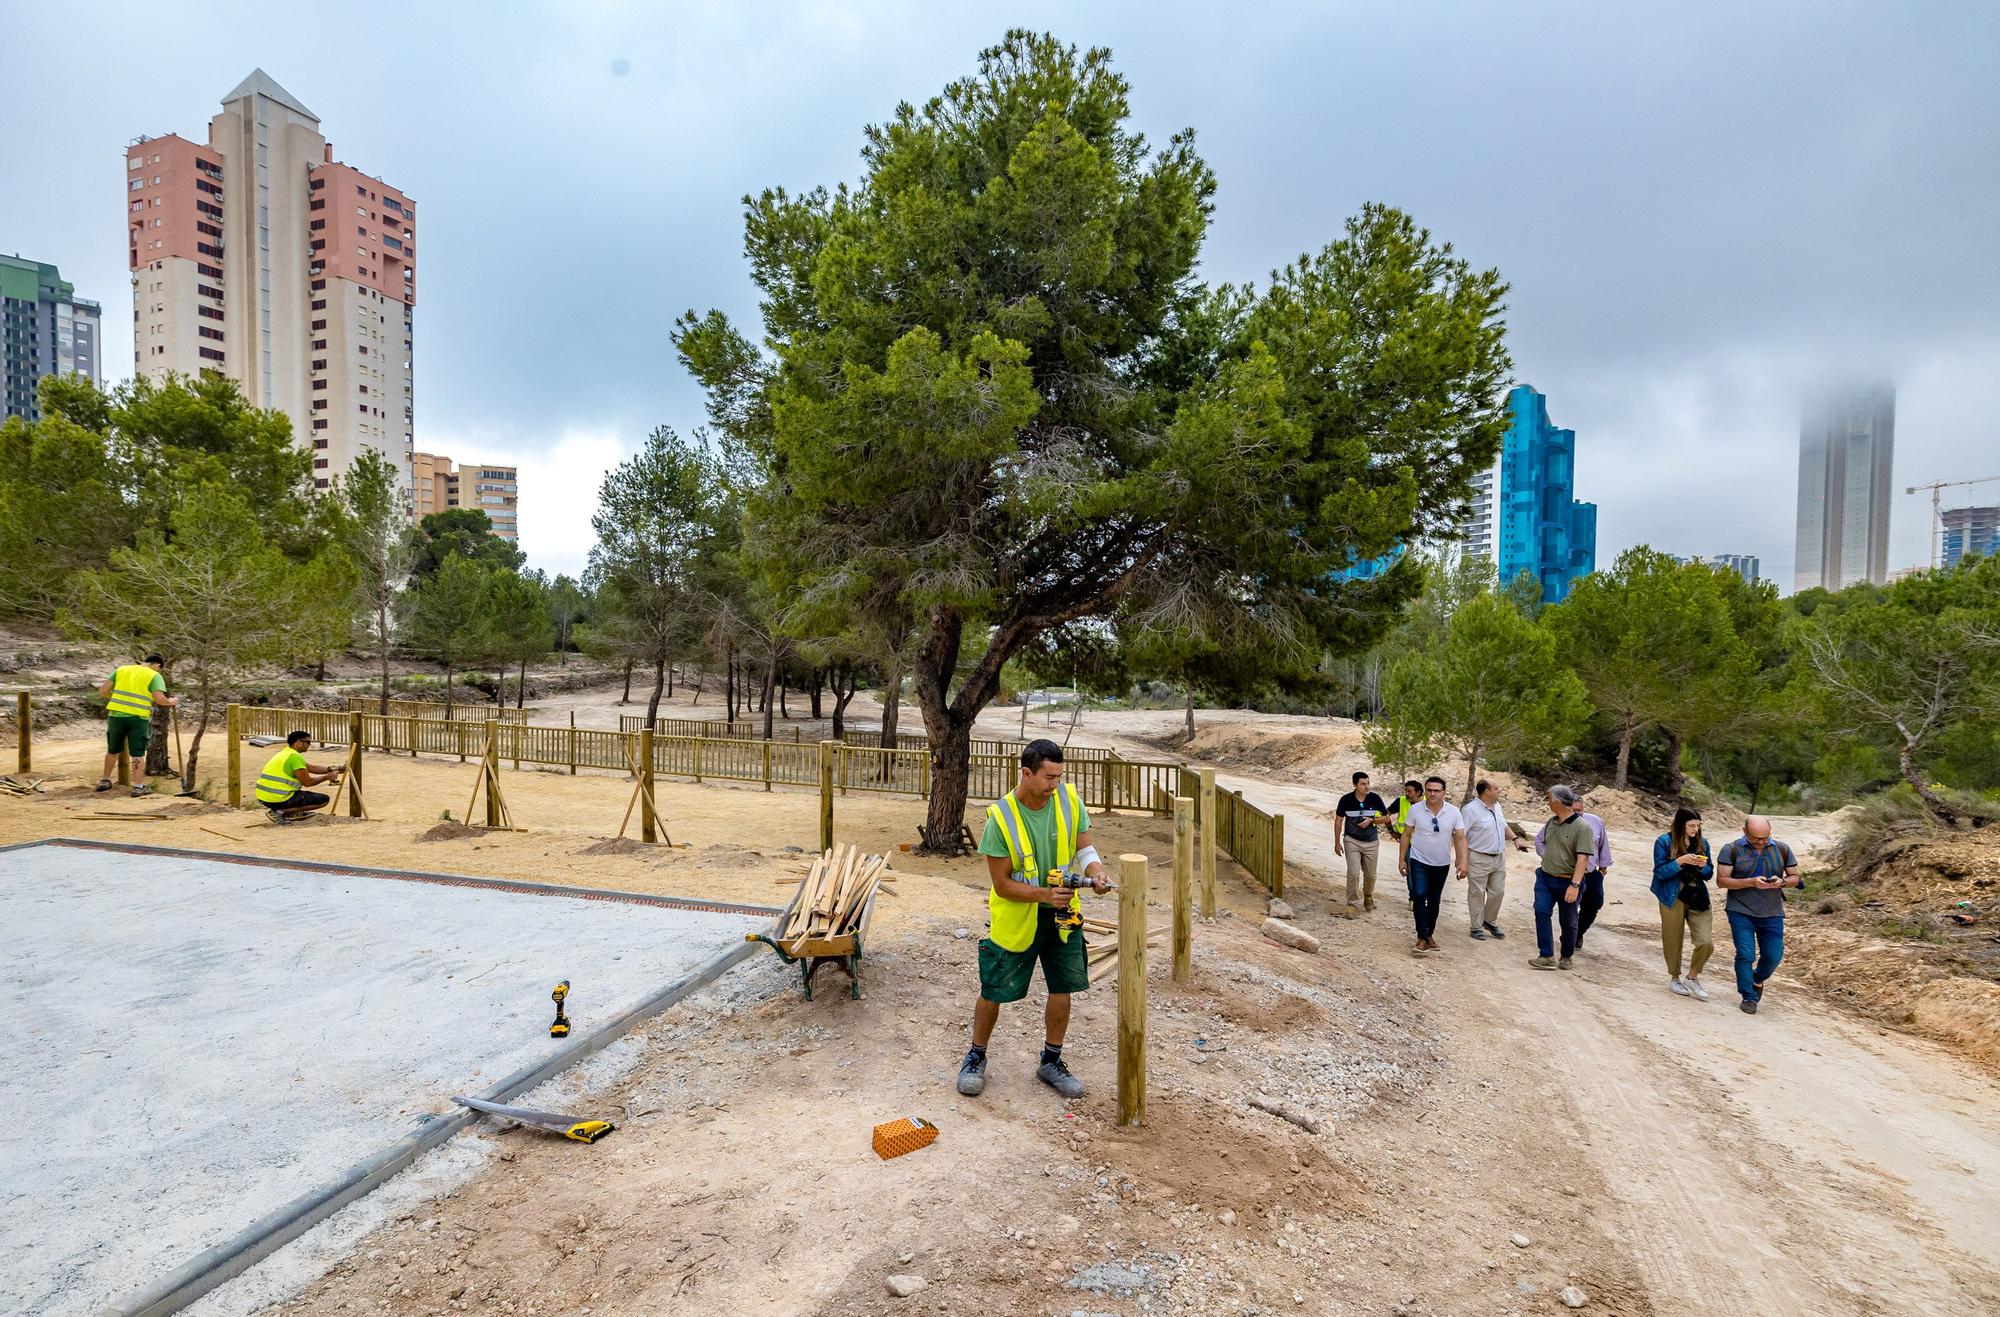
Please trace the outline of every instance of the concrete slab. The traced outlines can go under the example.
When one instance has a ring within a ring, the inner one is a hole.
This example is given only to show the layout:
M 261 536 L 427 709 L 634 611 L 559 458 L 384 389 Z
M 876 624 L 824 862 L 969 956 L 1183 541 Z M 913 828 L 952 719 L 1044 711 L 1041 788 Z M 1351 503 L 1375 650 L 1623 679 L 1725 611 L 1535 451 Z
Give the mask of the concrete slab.
M 756 907 L 713 907 L 438 875 L 408 876 L 194 853 L 56 843 L 0 851 L 0 1014 L 8 1034 L 0 1089 L 0 1312 L 86 1313 L 120 1301 L 401 1139 L 431 1116 L 452 1112 L 452 1093 L 485 1093 L 507 1076 L 538 1066 L 770 922 Z M 549 1038 L 550 987 L 571 979 L 572 1040 Z

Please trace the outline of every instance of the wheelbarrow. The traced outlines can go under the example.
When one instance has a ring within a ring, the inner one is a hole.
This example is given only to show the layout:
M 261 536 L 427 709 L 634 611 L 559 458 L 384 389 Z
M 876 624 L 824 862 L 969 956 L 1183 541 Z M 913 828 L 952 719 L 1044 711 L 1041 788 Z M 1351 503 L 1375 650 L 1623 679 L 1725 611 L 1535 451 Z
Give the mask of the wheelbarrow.
M 830 964 L 843 969 L 850 981 L 850 998 L 859 1000 L 860 994 L 859 974 L 864 942 L 870 926 L 874 907 L 880 893 L 879 889 L 870 895 L 853 930 L 842 934 L 822 937 L 801 936 L 783 940 L 775 938 L 772 933 L 788 924 L 802 894 L 797 893 L 772 926 L 772 932 L 747 934 L 744 940 L 768 944 L 785 963 L 800 965 L 805 1000 L 813 1000 L 813 978 L 819 969 Z

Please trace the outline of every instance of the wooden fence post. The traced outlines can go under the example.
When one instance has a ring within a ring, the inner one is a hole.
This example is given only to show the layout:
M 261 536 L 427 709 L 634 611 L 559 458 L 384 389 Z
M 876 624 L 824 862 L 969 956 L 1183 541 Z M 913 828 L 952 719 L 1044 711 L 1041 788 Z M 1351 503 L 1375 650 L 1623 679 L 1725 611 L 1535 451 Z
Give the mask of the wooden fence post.
M 498 752 L 497 729 L 496 721 L 490 718 L 485 721 L 486 741 L 482 758 L 486 775 L 486 795 L 485 814 L 487 827 L 496 829 L 502 826 L 500 811 L 500 799 L 494 790 L 494 783 L 497 776 Z
M 32 735 L 30 694 L 23 690 L 17 694 L 18 771 L 25 775 L 31 771 L 32 763 L 31 743 Z
M 1143 1124 L 1145 1109 L 1146 1019 L 1147 857 L 1136 854 L 1121 855 L 1118 973 L 1118 1041 L 1116 1119 L 1120 1127 Z
M 513 768 L 516 772 L 520 771 L 521 763 L 521 744 L 523 737 L 521 728 L 525 725 L 519 720 L 507 718 L 506 722 L 512 734 L 513 746 Z
M 349 720 L 350 767 L 349 771 L 350 789 L 347 795 L 347 812 L 350 817 L 360 818 L 363 814 L 362 796 L 363 778 L 363 745 L 364 739 L 363 716 L 359 711 L 350 711 Z
M 1175 797 L 1173 801 L 1174 836 L 1172 933 L 1171 938 L 1171 978 L 1177 985 L 1191 982 L 1192 901 L 1192 878 L 1194 843 L 1194 802 L 1186 797 Z
M 823 739 L 819 745 L 820 806 L 819 849 L 823 853 L 833 847 L 833 795 L 835 742 Z
M 639 763 L 641 823 L 641 840 L 646 843 L 657 843 L 657 826 L 654 797 L 654 734 L 649 726 L 641 729 L 639 736 Z
M 229 703 L 226 710 L 227 747 L 226 752 L 228 780 L 227 800 L 231 808 L 241 808 L 241 742 L 242 730 L 241 707 L 238 703 Z
M 773 744 L 771 740 L 766 739 L 762 741 L 762 768 L 764 789 L 768 792 L 772 791 L 773 768 Z
M 704 747 L 707 738 L 695 736 L 694 741 L 694 751 L 693 776 L 694 782 L 698 784 L 702 781 L 703 775 Z
M 1274 814 L 1272 818 L 1272 851 L 1271 860 L 1273 880 L 1272 889 L 1275 897 L 1284 897 L 1284 818 L 1282 814 Z
M 569 715 L 570 722 L 568 743 L 569 763 L 569 774 L 573 776 L 577 773 L 578 744 L 577 731 L 575 723 L 575 713 L 572 708 Z
M 1216 860 L 1218 819 L 1214 768 L 1202 768 L 1198 774 L 1200 831 L 1199 842 L 1199 859 L 1202 915 L 1206 919 L 1214 919 L 1216 912 Z
M 128 749 L 121 748 L 118 755 L 117 781 L 119 786 L 131 786 L 131 763 Z

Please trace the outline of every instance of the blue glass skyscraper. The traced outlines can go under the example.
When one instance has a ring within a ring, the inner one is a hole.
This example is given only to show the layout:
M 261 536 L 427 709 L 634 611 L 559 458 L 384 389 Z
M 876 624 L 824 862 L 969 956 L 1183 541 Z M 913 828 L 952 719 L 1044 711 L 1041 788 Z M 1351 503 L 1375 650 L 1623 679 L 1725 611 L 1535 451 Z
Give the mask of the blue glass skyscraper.
M 1525 571 L 1539 582 L 1544 602 L 1557 603 L 1567 594 L 1571 581 L 1595 569 L 1596 506 L 1574 500 L 1575 432 L 1554 427 L 1548 416 L 1545 396 L 1523 384 L 1511 391 L 1508 400 L 1511 417 L 1502 452 L 1498 502 L 1498 576 L 1503 583 L 1511 582 Z

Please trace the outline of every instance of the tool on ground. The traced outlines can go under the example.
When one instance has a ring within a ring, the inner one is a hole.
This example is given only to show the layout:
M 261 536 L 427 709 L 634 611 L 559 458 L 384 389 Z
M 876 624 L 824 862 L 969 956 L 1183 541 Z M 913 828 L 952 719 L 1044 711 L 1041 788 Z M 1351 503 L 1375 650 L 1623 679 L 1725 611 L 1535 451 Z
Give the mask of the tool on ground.
M 615 1125 L 610 1122 L 505 1105 L 467 1096 L 454 1096 L 453 1102 L 475 1111 L 511 1121 L 516 1124 L 560 1134 L 574 1141 L 592 1143 L 615 1130 Z
M 926 1147 L 940 1136 L 937 1127 L 925 1118 L 909 1117 L 874 1126 L 871 1146 L 878 1156 L 885 1160 Z
M 563 980 L 556 985 L 551 995 L 555 1005 L 555 1017 L 549 1028 L 550 1037 L 567 1037 L 570 1031 L 570 1023 L 565 1013 L 565 1001 L 570 989 L 569 980 Z

